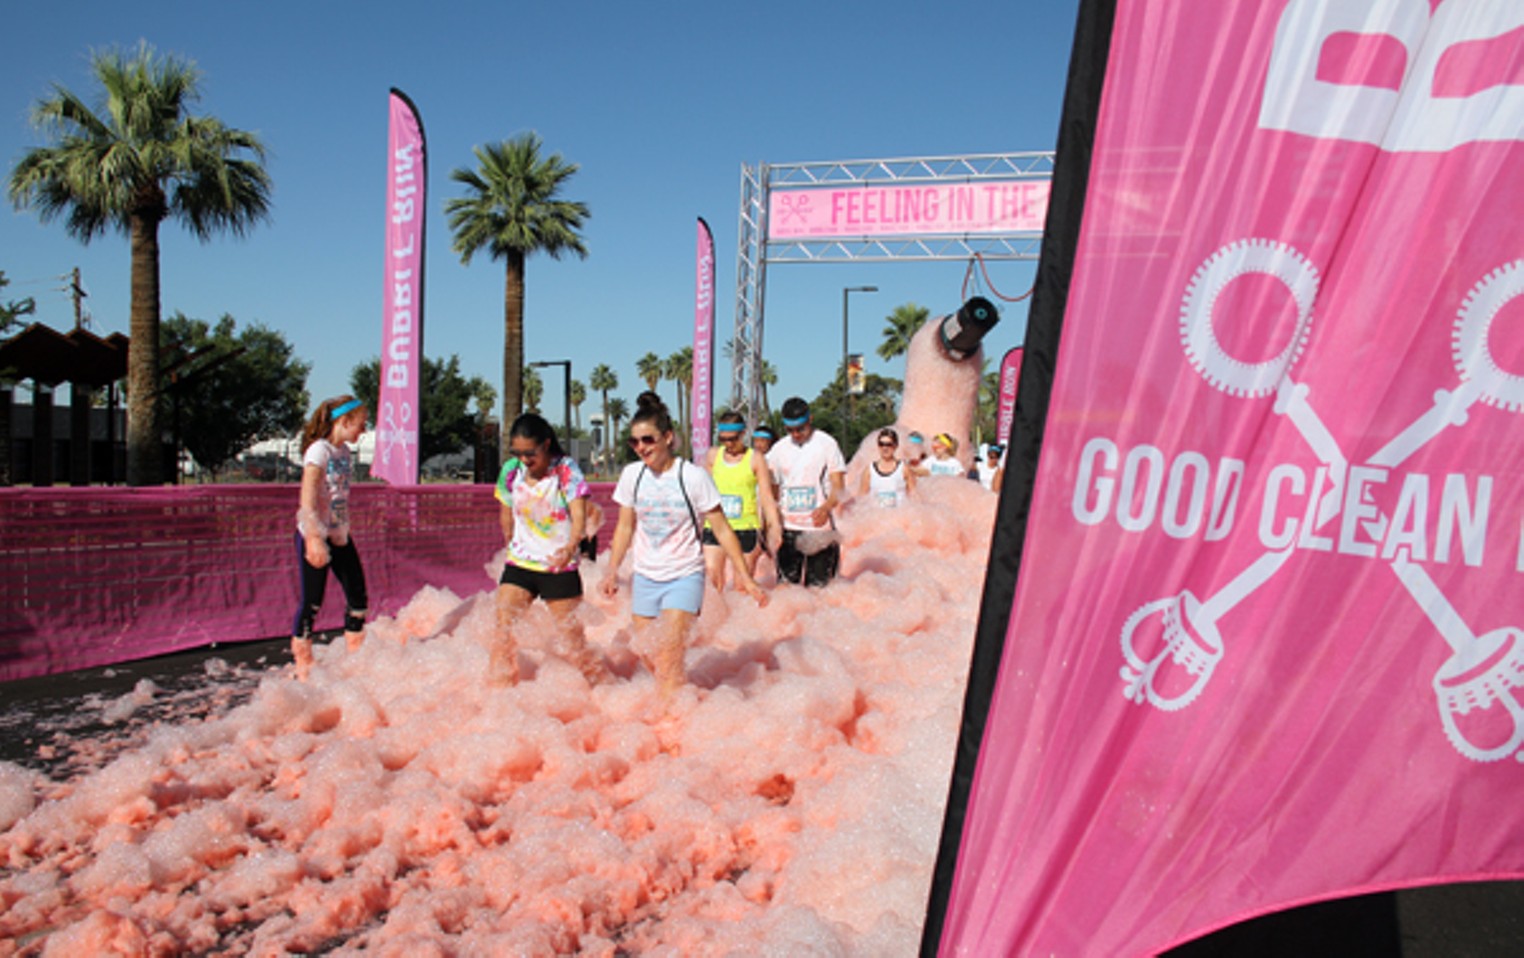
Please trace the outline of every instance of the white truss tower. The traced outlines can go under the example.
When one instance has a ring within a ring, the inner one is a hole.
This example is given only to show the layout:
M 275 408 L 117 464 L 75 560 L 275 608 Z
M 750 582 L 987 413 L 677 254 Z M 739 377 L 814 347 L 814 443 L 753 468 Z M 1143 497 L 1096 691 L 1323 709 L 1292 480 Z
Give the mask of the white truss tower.
M 875 237 L 769 240 L 766 221 L 773 189 L 799 190 L 820 187 L 855 187 L 974 183 L 989 181 L 1051 180 L 1055 158 L 1052 151 L 969 155 L 742 166 L 730 405 L 754 424 L 762 403 L 760 378 L 767 264 L 869 262 L 962 261 L 979 255 L 988 260 L 1037 260 L 1041 244 L 1041 232 L 902 235 Z

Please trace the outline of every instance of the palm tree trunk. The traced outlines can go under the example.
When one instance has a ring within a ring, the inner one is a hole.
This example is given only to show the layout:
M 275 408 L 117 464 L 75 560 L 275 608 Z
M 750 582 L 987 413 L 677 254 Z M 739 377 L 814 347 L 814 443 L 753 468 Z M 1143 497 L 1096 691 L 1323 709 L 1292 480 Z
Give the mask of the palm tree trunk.
M 128 371 L 127 482 L 133 486 L 159 485 L 162 481 L 163 440 L 159 420 L 159 355 L 160 285 L 158 219 L 142 214 L 132 214 L 129 220 L 131 261 Z
M 608 390 L 601 390 L 602 400 L 604 434 L 603 441 L 606 467 L 612 465 L 615 434 L 609 416 Z
M 511 249 L 507 255 L 504 314 L 503 393 L 503 419 L 500 431 L 500 450 L 503 462 L 508 460 L 509 431 L 522 410 L 522 372 L 524 364 L 524 340 L 523 317 L 524 295 L 524 255 Z

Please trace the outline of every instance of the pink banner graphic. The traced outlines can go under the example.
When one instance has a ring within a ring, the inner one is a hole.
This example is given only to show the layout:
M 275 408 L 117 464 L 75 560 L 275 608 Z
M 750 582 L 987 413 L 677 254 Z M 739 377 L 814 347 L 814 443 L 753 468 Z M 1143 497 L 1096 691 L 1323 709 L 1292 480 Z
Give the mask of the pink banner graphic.
M 996 441 L 1003 444 L 1009 444 L 1011 437 L 1023 351 L 1023 347 L 1014 347 L 1006 352 L 1002 360 L 999 375 L 999 384 Z
M 714 298 L 715 261 L 712 233 L 702 217 L 697 222 L 696 283 L 691 396 L 691 435 L 692 455 L 697 458 L 710 447 L 713 390 L 712 383 L 715 303 Z
M 769 197 L 768 239 L 783 240 L 935 234 L 993 234 L 1041 232 L 1046 216 L 1050 183 L 1049 179 L 993 182 L 772 190 Z
M 394 88 L 390 94 L 382 343 L 378 409 L 373 411 L 377 427 L 377 447 L 371 475 L 400 486 L 419 483 L 420 371 L 423 337 L 423 260 L 427 170 L 424 132 L 416 108 L 404 94 Z
M 1337 896 L 1448 881 L 1524 877 L 1524 480 L 1524 72 L 1524 4 L 1415 0 L 1293 0 L 1248 4 L 1118 0 L 1082 226 L 1018 584 L 963 829 L 941 943 L 942 955 L 1147 955 L 1254 914 Z

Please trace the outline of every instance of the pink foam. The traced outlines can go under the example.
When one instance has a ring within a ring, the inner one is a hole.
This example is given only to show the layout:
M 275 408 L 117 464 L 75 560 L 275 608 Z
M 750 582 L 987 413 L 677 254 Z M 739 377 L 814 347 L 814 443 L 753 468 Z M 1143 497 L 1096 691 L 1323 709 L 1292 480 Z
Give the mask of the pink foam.
M 913 953 L 917 944 L 947 785 L 995 500 L 973 482 L 934 483 L 902 510 L 851 509 L 843 516 L 843 577 L 822 591 L 777 586 L 766 609 L 735 593 L 709 593 L 686 658 L 690 682 L 664 709 L 631 630 L 627 587 L 612 600 L 590 597 L 581 610 L 589 644 L 608 662 L 615 678 L 593 687 L 563 658 L 549 615 L 537 605 L 528 615 L 521 684 L 499 689 L 485 682 L 494 621 L 490 590 L 466 597 L 424 588 L 394 616 L 377 620 L 360 650 L 321 644 L 309 682 L 270 670 L 248 701 L 219 718 L 151 729 L 137 708 L 121 707 L 123 724 L 142 723 L 143 740 L 95 772 L 58 782 L 0 764 L 0 941 L 39 943 L 47 954 L 167 953 L 218 949 L 259 954 L 340 948 L 392 955 L 589 953 Z M 582 572 L 591 587 L 603 573 L 595 563 Z

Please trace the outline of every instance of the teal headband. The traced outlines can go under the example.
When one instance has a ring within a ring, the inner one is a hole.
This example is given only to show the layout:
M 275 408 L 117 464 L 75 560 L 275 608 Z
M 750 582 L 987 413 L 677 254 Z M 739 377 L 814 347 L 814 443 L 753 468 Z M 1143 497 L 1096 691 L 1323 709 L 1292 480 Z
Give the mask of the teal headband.
M 346 414 L 364 405 L 360 399 L 356 398 L 339 405 L 331 410 L 329 416 L 330 420 L 336 420 Z
M 795 419 L 783 418 L 783 425 L 788 428 L 796 428 L 807 424 L 810 418 L 807 413 L 805 416 Z
M 717 426 L 717 432 L 721 434 L 738 434 L 744 432 L 745 427 L 743 423 L 722 423 Z

